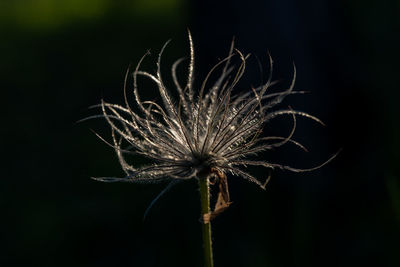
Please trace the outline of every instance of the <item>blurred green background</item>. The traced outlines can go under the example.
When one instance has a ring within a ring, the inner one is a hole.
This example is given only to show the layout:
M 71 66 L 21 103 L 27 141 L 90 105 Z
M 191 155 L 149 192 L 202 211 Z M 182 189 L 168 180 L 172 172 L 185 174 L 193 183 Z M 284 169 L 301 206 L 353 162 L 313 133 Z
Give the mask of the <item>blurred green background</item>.
M 399 69 L 400 1 L 292 1 L 228 1 L 138 0 L 134 1 L 98 0 L 0 0 L 0 82 L 3 104 L 2 128 L 3 174 L 0 181 L 1 235 L 0 266 L 202 266 L 201 233 L 199 218 L 199 196 L 195 180 L 179 184 L 162 197 L 143 222 L 143 214 L 149 204 L 165 185 L 104 184 L 91 180 L 91 176 L 122 176 L 115 153 L 91 133 L 91 128 L 109 137 L 109 130 L 104 120 L 76 124 L 77 120 L 92 114 L 86 107 L 98 103 L 102 97 L 110 102 L 122 103 L 122 89 L 124 73 L 131 62 L 134 66 L 147 49 L 151 49 L 153 57 L 145 61 L 143 68 L 150 71 L 155 70 L 154 57 L 167 39 L 173 39 L 165 54 L 164 76 L 169 76 L 169 66 L 177 58 L 188 55 L 187 28 L 192 31 L 196 52 L 196 81 L 200 82 L 211 66 L 226 55 L 233 35 L 240 50 L 253 54 L 241 88 L 246 91 L 249 85 L 257 85 L 261 82 L 258 60 L 263 66 L 265 80 L 267 73 L 266 52 L 270 51 L 276 63 L 274 77 L 282 81 L 282 89 L 290 83 L 293 60 L 297 67 L 296 89 L 311 91 L 308 95 L 291 97 L 283 104 L 317 115 L 328 127 L 321 127 L 307 120 L 299 120 L 295 139 L 304 143 L 311 151 L 306 154 L 286 148 L 263 156 L 274 161 L 305 168 L 318 164 L 342 147 L 342 152 L 332 163 L 315 172 L 302 174 L 275 171 L 266 191 L 235 177 L 229 177 L 233 206 L 213 222 L 215 266 L 364 266 L 368 264 L 379 266 L 400 266 L 400 178 Z M 145 83 L 141 88 L 151 100 L 157 95 Z M 288 130 L 284 120 L 273 124 Z M 258 177 L 268 176 L 268 172 L 258 170 Z

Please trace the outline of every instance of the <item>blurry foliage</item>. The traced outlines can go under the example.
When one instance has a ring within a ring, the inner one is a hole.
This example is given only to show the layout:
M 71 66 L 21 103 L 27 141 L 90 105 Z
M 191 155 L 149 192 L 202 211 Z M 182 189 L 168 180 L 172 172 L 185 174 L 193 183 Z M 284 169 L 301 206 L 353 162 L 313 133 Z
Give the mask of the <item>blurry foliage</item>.
M 112 0 L 16 0 L 4 0 L 0 2 L 0 26 L 7 27 L 11 26 L 26 30 L 33 30 L 37 31 L 48 30 L 53 30 L 67 26 L 78 21 L 82 23 L 90 21 L 98 21 L 108 14 L 116 10 L 122 11 L 127 15 L 139 17 L 174 17 L 176 12 L 182 5 L 182 0 L 155 0 L 151 1 L 141 0 L 128 1 Z

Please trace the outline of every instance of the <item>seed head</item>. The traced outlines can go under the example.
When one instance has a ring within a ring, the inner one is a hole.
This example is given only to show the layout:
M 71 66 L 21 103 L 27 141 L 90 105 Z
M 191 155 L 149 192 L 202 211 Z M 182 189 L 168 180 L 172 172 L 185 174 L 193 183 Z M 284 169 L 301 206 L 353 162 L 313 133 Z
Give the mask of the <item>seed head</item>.
M 165 85 L 161 76 L 161 57 L 168 41 L 164 46 L 158 56 L 156 73 L 153 74 L 140 70 L 141 63 L 148 53 L 143 56 L 133 72 L 133 92 L 134 106 L 128 103 L 126 84 L 130 70 L 126 72 L 124 91 L 125 105 L 117 105 L 103 101 L 97 107 L 101 108 L 103 114 L 89 117 L 90 118 L 105 118 L 111 128 L 112 140 L 109 144 L 114 148 L 126 176 L 122 178 L 102 177 L 93 179 L 106 182 L 122 181 L 131 182 L 156 182 L 166 180 L 176 181 L 197 178 L 202 174 L 215 172 L 224 174 L 228 173 L 242 177 L 264 188 L 265 184 L 246 171 L 247 164 L 272 169 L 278 168 L 295 172 L 310 171 L 320 167 L 332 159 L 314 168 L 308 169 L 299 169 L 266 161 L 256 157 L 258 153 L 276 148 L 288 143 L 293 144 L 304 150 L 304 146 L 292 139 L 296 126 L 296 116 L 306 117 L 322 124 L 319 119 L 306 113 L 289 108 L 277 110 L 272 109 L 288 95 L 305 93 L 293 90 L 296 76 L 295 66 L 291 85 L 286 90 L 275 93 L 269 93 L 269 89 L 276 83 L 271 80 L 273 61 L 269 56 L 270 74 L 266 83 L 252 90 L 235 92 L 235 87 L 245 71 L 246 61 L 249 55 L 244 55 L 232 45 L 228 55 L 210 70 L 198 91 L 193 89 L 194 65 L 194 52 L 192 39 L 189 32 L 190 59 L 186 84 L 182 85 L 178 80 L 176 72 L 178 65 L 182 63 L 183 59 L 178 60 L 172 65 L 171 72 L 177 96 L 176 100 Z M 262 137 L 260 133 L 270 120 L 281 116 L 287 116 L 293 120 L 293 126 L 289 135 L 285 137 L 274 136 Z M 158 88 L 162 103 L 142 100 L 139 94 L 137 76 L 143 76 L 153 81 Z M 140 155 L 152 161 L 150 165 L 137 167 L 126 159 L 127 154 Z M 239 57 L 240 63 L 236 68 L 230 65 L 232 57 Z M 210 76 L 218 71 L 221 75 L 213 82 L 209 81 Z

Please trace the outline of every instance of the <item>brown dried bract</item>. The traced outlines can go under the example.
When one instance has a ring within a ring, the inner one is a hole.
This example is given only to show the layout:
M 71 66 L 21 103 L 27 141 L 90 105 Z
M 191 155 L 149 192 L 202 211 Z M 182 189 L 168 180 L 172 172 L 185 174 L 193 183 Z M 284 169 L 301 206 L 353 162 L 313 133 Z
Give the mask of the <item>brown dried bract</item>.
M 214 176 L 215 180 L 211 182 L 210 180 L 210 184 L 215 185 L 217 182 L 219 188 L 218 197 L 213 211 L 209 212 L 210 213 L 203 214 L 203 223 L 208 223 L 224 211 L 231 205 L 228 184 L 227 178 L 225 174 L 219 170 L 214 168 L 211 168 L 211 174 Z

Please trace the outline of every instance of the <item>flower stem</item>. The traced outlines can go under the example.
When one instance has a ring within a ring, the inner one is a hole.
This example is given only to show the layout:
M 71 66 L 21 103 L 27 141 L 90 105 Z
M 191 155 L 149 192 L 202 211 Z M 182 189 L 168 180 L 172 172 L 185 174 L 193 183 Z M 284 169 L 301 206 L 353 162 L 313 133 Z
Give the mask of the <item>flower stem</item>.
M 213 256 L 212 249 L 211 228 L 211 221 L 204 222 L 203 218 L 205 213 L 206 214 L 210 213 L 210 203 L 209 184 L 209 180 L 207 176 L 202 176 L 204 177 L 199 177 L 199 183 L 201 203 L 202 224 L 203 242 L 204 255 L 205 267 L 213 267 Z

